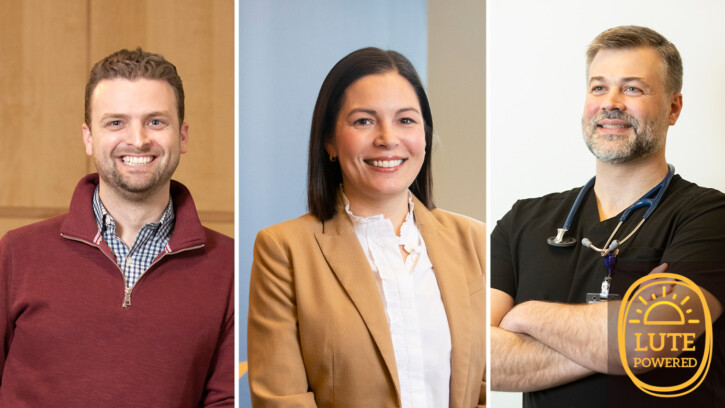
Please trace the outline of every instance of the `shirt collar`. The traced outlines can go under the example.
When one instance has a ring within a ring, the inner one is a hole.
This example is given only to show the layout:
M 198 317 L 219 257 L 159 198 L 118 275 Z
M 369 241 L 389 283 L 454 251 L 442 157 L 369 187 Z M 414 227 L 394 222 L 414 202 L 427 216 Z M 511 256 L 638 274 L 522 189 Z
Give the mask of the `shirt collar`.
M 103 232 L 107 230 L 115 233 L 115 221 L 102 204 L 99 193 L 99 186 L 96 186 L 93 196 L 92 202 L 93 204 L 93 210 L 99 230 Z M 175 217 L 173 205 L 173 200 L 169 197 L 169 202 L 159 221 L 145 224 L 141 229 L 148 228 L 154 229 L 155 233 L 160 234 L 164 237 L 170 235 Z

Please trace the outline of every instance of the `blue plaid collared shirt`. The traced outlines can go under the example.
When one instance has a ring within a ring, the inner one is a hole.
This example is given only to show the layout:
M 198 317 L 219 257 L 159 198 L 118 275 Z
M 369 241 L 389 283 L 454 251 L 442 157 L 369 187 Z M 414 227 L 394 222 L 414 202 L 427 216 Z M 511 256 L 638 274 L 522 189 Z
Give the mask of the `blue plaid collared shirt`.
M 146 224 L 141 228 L 130 250 L 115 232 L 116 228 L 115 220 L 108 214 L 100 199 L 98 186 L 93 195 L 93 208 L 98 226 L 104 240 L 108 245 L 116 257 L 117 264 L 122 271 L 125 279 L 126 288 L 132 288 L 138 280 L 150 266 L 158 255 L 167 247 L 174 224 L 175 215 L 171 198 L 161 218 L 158 222 Z

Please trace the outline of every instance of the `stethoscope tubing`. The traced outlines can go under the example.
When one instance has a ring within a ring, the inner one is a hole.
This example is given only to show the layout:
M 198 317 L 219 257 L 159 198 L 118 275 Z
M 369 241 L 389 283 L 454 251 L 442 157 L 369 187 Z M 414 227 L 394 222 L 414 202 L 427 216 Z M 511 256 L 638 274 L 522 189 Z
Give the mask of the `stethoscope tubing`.
M 593 246 L 590 240 L 586 238 L 582 238 L 582 244 L 587 247 L 599 252 L 604 256 L 615 249 L 630 238 L 642 225 L 658 206 L 674 175 L 675 169 L 673 165 L 668 164 L 668 172 L 666 176 L 660 183 L 645 194 L 638 200 L 624 211 L 616 227 L 603 247 L 599 248 Z M 547 238 L 547 244 L 558 247 L 566 247 L 575 245 L 576 240 L 571 238 L 564 238 L 564 234 L 570 229 L 574 217 L 578 211 L 582 201 L 587 192 L 592 189 L 596 179 L 596 176 L 590 179 L 585 186 L 583 186 L 570 210 L 563 227 L 559 228 L 556 236 Z M 628 219 L 631 213 L 644 206 L 649 207 L 636 227 L 623 239 L 619 241 L 613 239 L 615 235 L 624 222 Z M 655 198 L 650 197 L 656 193 Z
M 576 199 L 565 221 L 563 228 L 568 231 L 570 228 L 574 217 L 580 206 L 583 199 L 586 194 L 593 186 L 596 180 L 596 176 L 594 176 L 583 186 Z

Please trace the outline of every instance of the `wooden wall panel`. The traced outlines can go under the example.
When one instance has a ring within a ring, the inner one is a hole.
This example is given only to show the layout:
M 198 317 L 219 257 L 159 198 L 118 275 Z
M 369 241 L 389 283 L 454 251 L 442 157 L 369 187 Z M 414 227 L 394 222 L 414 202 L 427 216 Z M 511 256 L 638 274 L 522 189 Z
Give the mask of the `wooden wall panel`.
M 187 185 L 192 192 L 203 222 L 233 236 L 234 198 L 234 0 L 132 0 L 120 2 L 115 0 L 28 0 L 24 1 L 0 0 L 0 114 L 0 187 L 0 236 L 13 227 L 66 210 L 75 184 L 85 174 L 96 170 L 83 151 L 80 128 L 83 121 L 83 96 L 88 73 L 94 62 L 119 49 L 141 46 L 146 50 L 162 54 L 176 65 L 183 80 L 186 94 L 186 120 L 190 125 L 189 153 L 183 156 L 175 178 Z
M 43 221 L 47 217 L 39 218 L 13 217 L 4 218 L 0 216 L 0 232 L 3 235 L 8 231 L 36 222 Z
M 202 220 L 203 224 L 208 228 L 226 235 L 230 237 L 234 237 L 234 223 L 226 223 L 210 222 Z
M 0 123 L 2 130 L 0 138 L 0 217 L 4 217 L 8 207 L 30 208 L 35 207 L 67 207 L 75 184 L 86 172 L 86 160 L 81 138 L 81 125 L 83 121 L 83 91 L 85 84 L 87 60 L 87 17 L 85 0 L 53 1 L 23 1 L 1 0 L 0 5 Z

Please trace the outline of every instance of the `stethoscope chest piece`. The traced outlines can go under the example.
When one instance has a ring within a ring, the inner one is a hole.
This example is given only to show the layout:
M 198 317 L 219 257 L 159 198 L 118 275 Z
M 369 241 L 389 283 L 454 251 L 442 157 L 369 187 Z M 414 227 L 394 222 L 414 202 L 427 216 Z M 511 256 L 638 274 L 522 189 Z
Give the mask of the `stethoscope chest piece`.
M 569 247 L 574 246 L 577 242 L 575 238 L 571 237 L 564 237 L 564 235 L 568 230 L 563 228 L 557 228 L 557 235 L 547 238 L 547 243 L 552 246 L 559 247 Z

